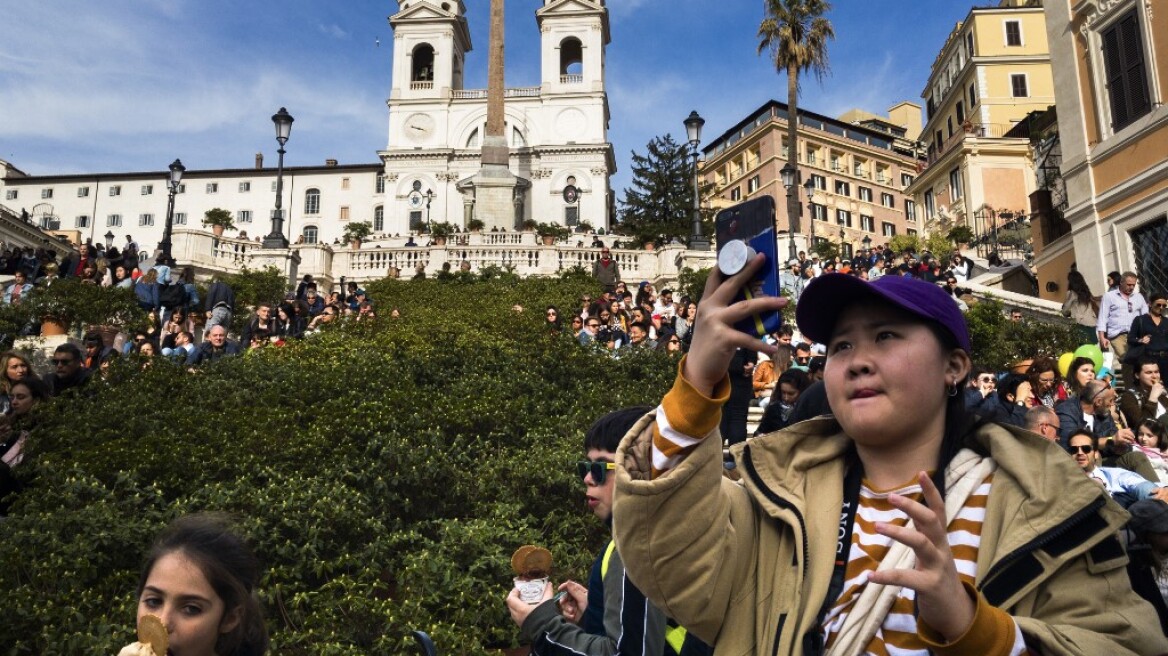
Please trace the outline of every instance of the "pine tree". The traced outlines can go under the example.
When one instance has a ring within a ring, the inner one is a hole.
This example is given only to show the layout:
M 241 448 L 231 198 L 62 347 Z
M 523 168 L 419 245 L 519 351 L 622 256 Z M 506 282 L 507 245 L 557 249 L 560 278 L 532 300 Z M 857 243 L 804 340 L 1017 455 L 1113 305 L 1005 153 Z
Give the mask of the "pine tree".
M 693 161 L 687 145 L 676 143 L 670 134 L 663 137 L 656 137 L 648 143 L 646 155 L 632 153 L 632 186 L 624 190 L 624 197 L 621 203 L 618 231 L 633 238 L 636 245 L 642 245 L 650 240 L 664 245 L 676 238 L 686 239 L 692 233 L 693 209 Z

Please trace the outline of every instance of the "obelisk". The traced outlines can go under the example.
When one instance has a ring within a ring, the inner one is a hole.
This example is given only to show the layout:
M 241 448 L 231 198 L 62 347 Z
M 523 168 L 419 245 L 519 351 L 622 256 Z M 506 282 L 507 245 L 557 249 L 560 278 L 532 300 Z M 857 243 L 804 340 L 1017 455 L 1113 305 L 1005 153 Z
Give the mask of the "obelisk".
M 531 183 L 518 177 L 509 170 L 510 156 L 506 130 L 505 110 L 504 37 L 504 0 L 491 0 L 488 58 L 487 122 L 482 144 L 481 167 L 478 173 L 468 180 L 459 183 L 458 188 L 465 193 L 473 194 L 473 216 L 483 221 L 487 229 L 496 228 L 512 230 L 518 227 L 524 216 L 524 197 Z

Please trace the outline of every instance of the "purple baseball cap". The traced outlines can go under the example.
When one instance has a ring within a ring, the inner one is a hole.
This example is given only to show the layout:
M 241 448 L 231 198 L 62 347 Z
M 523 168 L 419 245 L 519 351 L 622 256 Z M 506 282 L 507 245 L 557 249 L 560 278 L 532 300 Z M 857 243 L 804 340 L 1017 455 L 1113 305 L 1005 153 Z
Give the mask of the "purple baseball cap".
M 970 337 L 965 320 L 954 298 L 938 286 L 915 278 L 888 275 L 871 282 L 845 274 L 824 274 L 811 282 L 802 294 L 796 307 L 796 320 L 801 333 L 817 342 L 826 344 L 830 339 L 840 315 L 850 305 L 866 297 L 874 297 L 892 304 L 925 319 L 935 321 L 951 333 L 957 345 L 968 353 L 971 349 Z

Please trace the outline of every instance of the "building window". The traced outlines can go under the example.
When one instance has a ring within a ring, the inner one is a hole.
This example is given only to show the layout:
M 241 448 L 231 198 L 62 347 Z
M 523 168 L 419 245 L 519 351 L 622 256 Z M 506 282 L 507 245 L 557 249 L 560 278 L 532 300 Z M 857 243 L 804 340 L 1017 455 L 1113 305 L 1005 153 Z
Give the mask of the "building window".
M 173 221 L 174 225 L 187 225 L 187 214 L 184 212 L 176 212 L 173 216 Z
M 747 192 L 748 194 L 756 192 L 760 187 L 760 175 L 756 175 L 749 179 L 747 187 Z
M 186 187 L 185 183 L 180 183 L 177 188 L 176 193 L 179 194 L 184 194 L 186 191 Z
M 831 163 L 831 170 L 838 172 L 842 172 L 843 170 L 840 154 L 832 152 L 830 157 Z
M 826 191 L 827 188 L 826 183 L 826 179 L 823 175 L 813 174 L 810 177 L 813 183 L 814 188 L 821 191 Z
M 971 31 L 966 33 L 965 37 L 966 49 L 969 57 L 972 58 L 974 55 L 974 36 L 971 29 Z
M 77 192 L 77 197 L 82 198 L 88 197 L 90 193 L 90 186 L 81 186 L 83 187 L 78 187 Z
M 374 209 L 373 231 L 379 233 L 384 231 L 384 207 L 378 204 Z
M 909 236 L 916 236 L 918 233 L 918 231 L 910 228 L 911 229 L 906 229 L 906 234 Z
M 303 228 L 302 234 L 304 243 L 309 244 L 314 244 L 318 243 L 318 229 L 316 226 L 308 225 Z
M 846 182 L 837 180 L 835 183 L 835 192 L 837 195 L 850 196 L 850 184 Z
M 852 220 L 851 213 L 848 211 L 840 209 L 837 209 L 837 224 L 843 226 L 852 227 Z
M 1010 78 L 1011 82 L 1012 96 L 1016 98 L 1023 97 L 1028 97 L 1028 91 L 1027 74 L 1011 74 Z
M 888 193 L 881 193 L 881 205 L 888 208 L 895 208 L 895 199 L 893 195 Z
M 351 185 L 349 177 L 343 177 L 341 183 L 341 188 L 344 190 L 349 190 Z
M 965 118 L 964 103 L 958 100 L 955 107 L 957 122 L 960 124 L 964 122 Z
M 153 191 L 153 184 L 148 184 L 146 185 L 142 185 L 140 191 L 140 195 L 146 196 L 147 195 L 152 195 Z
M 214 194 L 218 192 L 218 188 L 219 186 L 217 182 L 211 183 L 206 183 L 206 194 Z
M 109 197 L 115 197 L 120 196 L 121 192 L 121 185 L 112 185 L 109 189 Z
M 782 159 L 789 161 L 789 144 L 786 138 L 782 138 L 781 143 Z
M 730 195 L 730 199 L 733 201 L 740 201 L 742 196 L 741 187 L 736 187 L 731 190 Z
M 813 203 L 810 204 L 811 216 L 813 220 L 827 221 L 827 210 L 826 206 Z
M 237 222 L 242 223 L 248 223 L 252 222 L 252 212 L 249 210 L 239 210 L 236 214 L 236 218 Z
M 1109 95 L 1113 131 L 1118 131 L 1140 117 L 1150 112 L 1151 108 L 1142 35 L 1137 14 L 1133 11 L 1119 20 L 1101 34 L 1106 82 Z
M 861 230 L 868 232 L 874 232 L 874 217 L 864 215 L 860 215 L 860 224 Z
M 144 213 L 139 215 L 139 226 L 154 226 L 154 215 L 150 213 Z
M 953 118 L 954 117 L 950 116 L 946 118 L 947 132 L 948 137 L 952 137 L 954 133 Z
M 935 218 L 935 201 L 933 191 L 930 189 L 924 193 L 924 201 L 925 219 L 928 220 Z
M 7 189 L 6 192 L 6 200 L 10 201 L 18 199 L 18 189 Z
M 577 226 L 579 223 L 579 207 L 575 205 L 564 206 L 564 211 L 565 225 L 570 226 Z
M 1005 21 L 1005 38 L 1007 46 L 1023 46 L 1020 22 L 1018 21 Z
M 915 222 L 917 218 L 916 214 L 916 210 L 915 201 L 906 199 L 904 202 L 906 220 Z
M 867 173 L 866 162 L 860 160 L 856 160 L 853 164 L 853 172 L 856 177 L 867 178 Z
M 107 226 L 112 227 L 120 227 L 122 223 L 121 219 L 121 215 L 117 214 L 111 214 L 107 216 Z
M 339 220 L 344 221 L 350 221 L 350 208 L 347 206 L 342 206 L 339 210 Z
M 858 186 L 858 198 L 862 201 L 868 202 L 872 202 L 873 196 L 871 188 L 860 186 Z
M 376 177 L 376 184 L 375 193 L 381 194 L 385 194 L 385 184 L 386 180 L 384 174 L 378 174 Z
M 238 183 L 238 191 L 241 193 L 245 193 L 250 192 L 251 186 L 251 181 L 243 181 Z
M 320 190 L 315 188 L 311 188 L 305 191 L 305 206 L 304 213 L 310 215 L 316 215 L 320 213 Z
M 894 224 L 889 222 L 882 222 L 882 236 L 887 237 L 892 237 L 896 236 L 896 228 Z
M 421 229 L 423 223 L 422 218 L 422 211 L 419 210 L 409 211 L 409 229 L 415 231 Z
M 816 165 L 818 158 L 818 148 L 807 147 L 806 159 L 806 163 L 810 165 Z
M 270 185 L 270 192 L 274 194 L 277 190 L 277 181 L 273 180 Z
M 910 174 L 902 173 L 901 176 L 901 183 L 902 187 L 906 187 L 906 188 L 912 184 L 915 178 Z
M 949 173 L 949 182 L 951 190 L 950 197 L 954 201 L 963 197 L 963 187 L 961 173 L 959 168 L 954 168 Z
M 53 188 L 45 188 L 47 189 L 42 189 L 41 194 L 41 199 L 53 199 Z
M 76 217 L 75 226 L 76 228 L 80 229 L 89 228 L 89 215 L 80 215 Z
M 971 109 L 976 106 L 978 102 L 977 87 L 976 83 L 971 83 L 968 90 L 969 94 L 969 105 Z

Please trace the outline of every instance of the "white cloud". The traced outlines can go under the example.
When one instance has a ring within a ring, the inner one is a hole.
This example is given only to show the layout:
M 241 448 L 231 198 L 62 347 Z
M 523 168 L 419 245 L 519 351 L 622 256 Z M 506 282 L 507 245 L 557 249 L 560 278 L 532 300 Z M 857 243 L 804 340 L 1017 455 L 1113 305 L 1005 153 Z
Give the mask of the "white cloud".
M 321 33 L 339 40 L 345 40 L 349 38 L 350 34 L 339 26 L 335 24 L 326 25 L 321 24 L 317 26 Z

